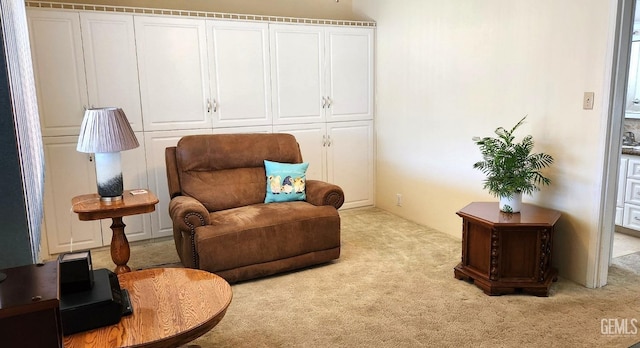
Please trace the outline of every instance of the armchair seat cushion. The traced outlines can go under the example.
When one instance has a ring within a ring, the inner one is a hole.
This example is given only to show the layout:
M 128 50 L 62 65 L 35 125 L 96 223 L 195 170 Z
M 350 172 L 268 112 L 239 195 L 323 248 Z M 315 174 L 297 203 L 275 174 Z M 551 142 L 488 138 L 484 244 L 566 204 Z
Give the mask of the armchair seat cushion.
M 274 204 L 257 204 L 210 213 L 210 225 L 197 227 L 195 237 L 195 244 L 198 250 L 208 251 L 199 255 L 199 268 L 219 274 L 231 282 L 245 278 L 253 265 L 262 265 L 259 274 L 254 274 L 250 277 L 264 276 L 305 266 L 291 261 L 297 258 L 308 258 L 309 262 L 306 266 L 318 263 L 315 255 L 324 255 L 316 252 L 332 252 L 334 260 L 340 254 L 340 220 L 337 210 L 331 206 L 315 206 L 306 202 L 299 201 Z M 272 267 L 264 267 L 270 263 Z

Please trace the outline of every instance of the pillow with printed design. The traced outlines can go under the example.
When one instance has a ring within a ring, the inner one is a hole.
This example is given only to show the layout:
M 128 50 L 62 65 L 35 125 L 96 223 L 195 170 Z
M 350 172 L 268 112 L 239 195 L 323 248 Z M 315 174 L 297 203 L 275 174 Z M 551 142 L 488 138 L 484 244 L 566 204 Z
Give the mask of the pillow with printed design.
M 275 162 L 264 160 L 266 176 L 266 190 L 265 203 L 277 202 L 300 201 L 306 200 L 305 184 L 306 182 L 306 173 L 309 163 L 302 163 L 296 164 Z

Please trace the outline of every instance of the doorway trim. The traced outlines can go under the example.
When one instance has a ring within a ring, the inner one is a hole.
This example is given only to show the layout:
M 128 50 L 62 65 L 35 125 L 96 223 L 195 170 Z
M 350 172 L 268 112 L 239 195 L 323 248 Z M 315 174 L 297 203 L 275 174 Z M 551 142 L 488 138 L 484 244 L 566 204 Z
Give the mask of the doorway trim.
M 600 205 L 600 219 L 597 231 L 596 246 L 592 250 L 596 250 L 595 265 L 587 276 L 587 283 L 597 287 L 601 287 L 607 284 L 608 271 L 611 261 L 615 225 L 616 197 L 618 185 L 618 177 L 621 154 L 621 141 L 623 129 L 625 100 L 629 67 L 629 59 L 634 18 L 635 0 L 618 0 L 617 5 L 615 26 L 612 43 L 611 81 L 609 88 L 609 100 L 607 113 L 603 173 L 603 181 Z

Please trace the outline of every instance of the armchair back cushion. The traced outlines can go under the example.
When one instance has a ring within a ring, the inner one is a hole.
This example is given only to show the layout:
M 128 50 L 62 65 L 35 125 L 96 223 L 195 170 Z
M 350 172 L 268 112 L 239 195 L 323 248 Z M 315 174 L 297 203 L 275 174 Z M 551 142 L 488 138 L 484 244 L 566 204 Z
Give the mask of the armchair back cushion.
M 178 143 L 176 149 L 176 160 L 177 176 L 182 195 L 192 197 L 199 201 L 211 212 L 240 207 L 264 202 L 266 193 L 266 179 L 264 165 L 264 160 L 287 163 L 301 163 L 302 159 L 298 144 L 294 136 L 287 134 L 259 134 L 220 134 L 213 137 L 191 136 L 183 137 Z

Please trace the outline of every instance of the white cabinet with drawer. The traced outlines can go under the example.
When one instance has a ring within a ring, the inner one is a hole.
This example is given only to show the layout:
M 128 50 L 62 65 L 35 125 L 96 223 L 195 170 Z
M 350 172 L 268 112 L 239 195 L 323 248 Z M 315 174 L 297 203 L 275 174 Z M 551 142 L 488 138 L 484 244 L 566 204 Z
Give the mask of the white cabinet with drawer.
M 621 159 L 620 168 L 616 209 L 616 224 L 627 228 L 640 230 L 640 156 L 626 155 L 622 155 Z

